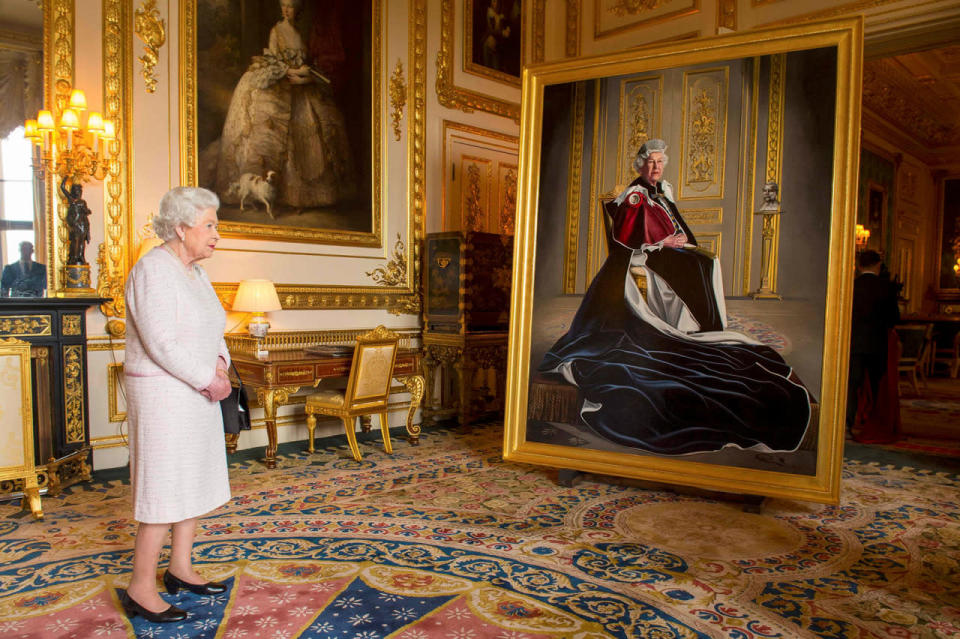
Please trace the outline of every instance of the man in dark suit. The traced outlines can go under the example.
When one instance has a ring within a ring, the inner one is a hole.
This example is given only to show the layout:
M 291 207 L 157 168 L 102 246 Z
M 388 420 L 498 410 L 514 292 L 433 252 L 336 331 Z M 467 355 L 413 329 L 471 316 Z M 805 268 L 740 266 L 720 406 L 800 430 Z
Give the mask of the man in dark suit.
M 871 397 L 876 398 L 880 380 L 885 373 L 888 351 L 888 332 L 899 320 L 896 290 L 887 275 L 882 274 L 883 266 L 881 256 L 876 251 L 868 250 L 858 255 L 858 274 L 854 281 L 847 410 L 846 415 L 847 431 L 851 432 L 856 417 L 860 390 L 865 383 L 870 383 Z

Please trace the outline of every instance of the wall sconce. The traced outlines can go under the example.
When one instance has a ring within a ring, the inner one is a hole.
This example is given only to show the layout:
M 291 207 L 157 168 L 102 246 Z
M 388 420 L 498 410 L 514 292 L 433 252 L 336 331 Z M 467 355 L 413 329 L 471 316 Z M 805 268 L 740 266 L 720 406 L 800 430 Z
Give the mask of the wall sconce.
M 232 310 L 254 313 L 247 326 L 248 334 L 258 340 L 258 357 L 267 353 L 261 351 L 259 343 L 267 334 L 270 325 L 265 316 L 266 312 L 281 310 L 281 305 L 273 283 L 269 280 L 262 279 L 241 280 L 232 306 Z
M 856 224 L 855 233 L 855 243 L 857 252 L 865 250 L 871 233 L 869 229 L 867 229 L 861 224 Z

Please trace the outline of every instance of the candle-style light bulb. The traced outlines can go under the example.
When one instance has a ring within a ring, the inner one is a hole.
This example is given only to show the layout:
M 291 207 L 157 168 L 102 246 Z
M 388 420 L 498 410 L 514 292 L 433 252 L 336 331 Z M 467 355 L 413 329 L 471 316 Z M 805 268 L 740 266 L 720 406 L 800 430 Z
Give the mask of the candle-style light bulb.
M 82 90 L 74 89 L 71 94 L 69 102 L 69 108 L 75 111 L 82 111 L 87 109 L 87 103 L 85 95 Z
M 87 130 L 91 133 L 92 139 L 92 152 L 96 155 L 98 148 L 98 138 L 104 133 L 104 123 L 101 114 L 98 112 L 91 112 L 88 117 L 87 126 Z

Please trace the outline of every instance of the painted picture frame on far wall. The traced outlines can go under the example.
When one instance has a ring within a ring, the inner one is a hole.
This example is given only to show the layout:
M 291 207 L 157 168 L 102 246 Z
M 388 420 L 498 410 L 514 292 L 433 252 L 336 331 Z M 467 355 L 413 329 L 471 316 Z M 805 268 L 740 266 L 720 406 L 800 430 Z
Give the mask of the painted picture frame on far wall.
M 838 500 L 844 437 L 846 374 L 854 246 L 863 21 L 848 19 L 654 46 L 619 54 L 527 67 L 523 76 L 520 175 L 503 456 L 509 460 L 727 492 L 834 503 Z
M 383 0 L 303 0 L 295 3 L 288 0 L 188 0 L 181 4 L 182 41 L 181 46 L 181 164 L 184 183 L 210 188 L 221 198 L 220 229 L 225 236 L 378 247 L 381 233 L 380 195 L 382 118 L 372 117 L 381 111 Z

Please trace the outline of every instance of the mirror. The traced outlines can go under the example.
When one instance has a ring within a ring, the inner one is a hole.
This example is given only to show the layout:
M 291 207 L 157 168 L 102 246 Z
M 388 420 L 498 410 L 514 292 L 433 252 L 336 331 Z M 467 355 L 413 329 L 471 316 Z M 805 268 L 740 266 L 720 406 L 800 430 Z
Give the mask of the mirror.
M 3 266 L 0 297 L 40 297 L 46 294 L 47 284 L 44 192 L 42 182 L 33 176 L 31 144 L 23 136 L 23 122 L 42 108 L 44 93 L 43 52 L 43 12 L 40 2 L 31 0 L 0 3 L 0 262 Z

